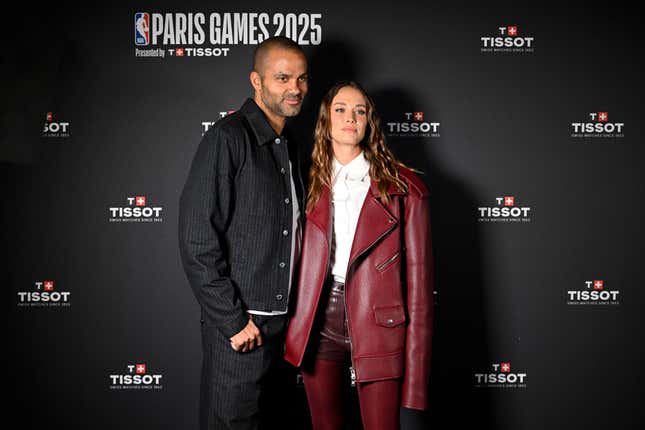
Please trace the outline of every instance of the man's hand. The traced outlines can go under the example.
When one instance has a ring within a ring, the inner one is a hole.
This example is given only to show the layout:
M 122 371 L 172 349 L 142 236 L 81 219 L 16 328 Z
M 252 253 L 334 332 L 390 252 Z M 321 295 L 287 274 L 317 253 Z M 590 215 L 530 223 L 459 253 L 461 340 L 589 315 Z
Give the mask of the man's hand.
M 230 337 L 231 347 L 238 352 L 243 352 L 252 351 L 256 346 L 258 347 L 262 345 L 262 340 L 261 333 L 257 326 L 254 323 L 250 317 L 249 321 L 245 328 L 231 338 Z

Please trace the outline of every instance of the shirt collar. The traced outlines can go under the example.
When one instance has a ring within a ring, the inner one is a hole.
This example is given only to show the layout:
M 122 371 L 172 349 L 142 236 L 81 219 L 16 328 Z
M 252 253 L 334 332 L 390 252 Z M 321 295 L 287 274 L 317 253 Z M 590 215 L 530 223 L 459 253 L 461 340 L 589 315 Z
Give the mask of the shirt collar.
M 247 119 L 256 137 L 258 145 L 262 145 L 274 141 L 278 136 L 274 129 L 271 126 L 266 116 L 253 99 L 249 98 L 244 102 L 240 110 Z
M 337 178 L 341 174 L 348 179 L 353 180 L 361 180 L 369 174 L 369 163 L 364 156 L 363 150 L 360 154 L 347 164 L 343 165 L 334 157 L 333 164 L 334 162 L 334 176 Z

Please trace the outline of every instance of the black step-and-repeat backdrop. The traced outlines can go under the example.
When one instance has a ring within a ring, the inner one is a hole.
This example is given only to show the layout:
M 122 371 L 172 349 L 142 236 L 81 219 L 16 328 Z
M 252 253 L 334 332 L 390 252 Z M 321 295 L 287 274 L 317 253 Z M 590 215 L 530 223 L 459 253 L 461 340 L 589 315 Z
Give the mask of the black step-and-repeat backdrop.
M 40 8 L 22 4 L 20 12 L 5 16 L 6 43 L 2 55 L 3 82 L 1 142 L 3 275 L 11 341 L 7 343 L 5 371 L 11 380 L 8 409 L 16 428 L 196 429 L 201 359 L 199 311 L 180 264 L 177 243 L 177 202 L 200 137 L 216 121 L 239 107 L 252 90 L 247 79 L 254 47 L 265 37 L 279 33 L 295 39 L 307 50 L 312 84 L 303 112 L 293 124 L 299 132 L 303 159 L 310 154 L 315 114 L 323 93 L 338 79 L 350 78 L 362 83 L 375 98 L 390 146 L 404 162 L 421 170 L 431 193 L 437 295 L 431 397 L 427 428 L 540 429 L 629 429 L 643 426 L 643 233 L 643 42 L 640 15 L 613 2 L 577 6 L 488 2 L 467 5 L 449 1 L 333 2 L 252 2 L 171 1 L 76 7 L 53 4 Z M 285 428 L 308 428 L 306 402 L 303 396 L 284 402 Z

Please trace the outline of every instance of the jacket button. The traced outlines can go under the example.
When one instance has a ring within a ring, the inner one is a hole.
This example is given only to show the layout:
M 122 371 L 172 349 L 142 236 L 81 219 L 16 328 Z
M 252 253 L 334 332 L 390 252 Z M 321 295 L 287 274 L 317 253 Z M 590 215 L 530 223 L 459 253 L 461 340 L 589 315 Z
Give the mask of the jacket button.
M 285 204 L 289 204 L 290 200 L 289 198 L 285 198 L 284 201 Z
M 389 220 L 388 218 L 388 222 L 391 224 L 394 223 L 394 219 L 390 218 Z
M 281 143 L 281 139 L 280 138 L 276 138 L 274 142 L 277 144 L 280 144 Z
M 280 169 L 280 173 L 284 174 L 286 173 L 286 169 L 283 167 Z
M 279 265 L 280 268 L 284 268 L 286 266 L 285 262 L 280 262 Z
M 288 230 L 284 229 L 286 230 L 283 230 L 282 234 L 284 235 L 282 236 L 287 236 L 289 234 Z
M 387 319 L 387 324 L 392 324 L 394 322 L 393 319 Z
M 283 295 L 282 294 L 278 294 L 277 296 L 276 294 L 276 300 L 280 301 L 281 300 L 283 299 Z

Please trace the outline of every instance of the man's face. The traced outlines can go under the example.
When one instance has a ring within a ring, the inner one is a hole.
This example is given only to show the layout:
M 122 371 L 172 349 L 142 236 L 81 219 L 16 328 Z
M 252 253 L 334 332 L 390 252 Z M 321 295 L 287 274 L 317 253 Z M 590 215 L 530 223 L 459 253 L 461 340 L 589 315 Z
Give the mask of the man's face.
M 305 57 L 300 53 L 276 48 L 269 51 L 263 63 L 260 73 L 261 86 L 259 90 L 262 102 L 273 114 L 283 117 L 292 117 L 297 115 L 300 111 L 303 99 L 307 92 L 308 88 L 307 63 Z

